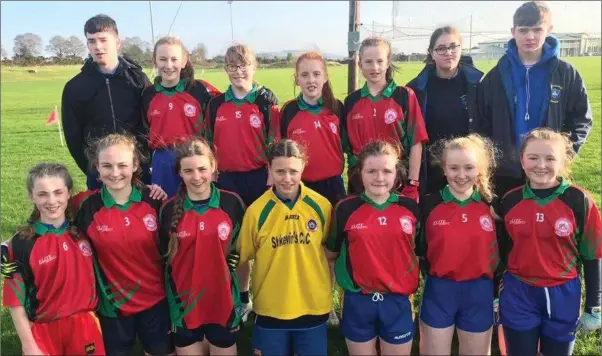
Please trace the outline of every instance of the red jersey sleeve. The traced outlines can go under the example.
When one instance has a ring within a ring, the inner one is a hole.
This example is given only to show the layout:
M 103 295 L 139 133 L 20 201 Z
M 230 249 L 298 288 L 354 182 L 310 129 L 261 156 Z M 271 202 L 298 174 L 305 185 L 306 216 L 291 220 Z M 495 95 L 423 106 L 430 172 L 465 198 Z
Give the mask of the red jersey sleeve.
M 281 111 L 278 105 L 271 105 L 270 110 L 270 126 L 267 140 L 266 144 L 279 141 L 282 137 L 280 130 Z
M 578 246 L 579 252 L 583 259 L 586 260 L 601 259 L 601 244 L 602 240 L 601 231 L 601 217 L 600 212 L 594 201 L 590 195 L 586 193 L 586 205 L 587 209 L 586 211 L 583 231 L 578 242 Z
M 221 92 L 216 88 L 212 85 L 206 81 L 202 80 L 200 80 L 202 83 L 206 88 L 211 97 L 214 97 L 221 94 Z
M 21 274 L 17 271 L 12 271 L 16 267 L 12 249 L 10 246 L 10 240 L 2 244 L 2 274 L 4 275 L 3 296 L 3 307 L 13 307 L 24 306 L 25 295 L 26 289 L 24 281 Z
M 77 212 L 77 211 L 81 205 L 82 202 L 88 197 L 99 191 L 98 189 L 96 190 L 88 190 L 75 194 L 72 199 L 73 199 L 73 203 L 74 211 Z
M 406 122 L 406 140 L 402 141 L 408 143 L 407 152 L 409 152 L 409 148 L 418 143 L 428 143 L 428 137 L 421 109 L 417 98 L 413 90 L 408 87 L 404 87 L 408 93 L 408 104 Z

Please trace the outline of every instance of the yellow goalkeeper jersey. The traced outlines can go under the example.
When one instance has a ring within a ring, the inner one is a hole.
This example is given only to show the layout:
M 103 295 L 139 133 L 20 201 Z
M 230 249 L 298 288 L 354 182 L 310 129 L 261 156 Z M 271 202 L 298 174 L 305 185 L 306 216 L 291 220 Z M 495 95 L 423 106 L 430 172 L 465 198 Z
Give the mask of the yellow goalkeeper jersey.
M 301 184 L 301 192 L 295 203 L 285 203 L 276 196 L 273 189 L 269 189 L 246 210 L 237 243 L 237 249 L 240 254 L 240 264 L 254 258 L 252 276 L 253 309 L 259 315 L 288 320 L 305 315 L 322 315 L 330 312 L 332 308 L 332 291 L 328 263 L 323 246 L 326 242 L 329 229 L 332 206 L 328 200 L 314 191 Z

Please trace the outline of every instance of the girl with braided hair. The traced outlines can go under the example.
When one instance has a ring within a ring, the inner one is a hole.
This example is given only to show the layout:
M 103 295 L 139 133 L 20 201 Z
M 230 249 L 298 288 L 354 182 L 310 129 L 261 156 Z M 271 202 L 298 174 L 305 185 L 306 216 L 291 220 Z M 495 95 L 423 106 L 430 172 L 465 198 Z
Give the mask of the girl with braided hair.
M 3 304 L 10 312 L 25 355 L 56 354 L 105 354 L 101 331 L 94 312 L 98 301 L 93 268 L 92 250 L 89 243 L 73 224 L 73 204 L 71 198 L 74 182 L 65 166 L 53 163 L 41 163 L 30 169 L 27 178 L 27 188 L 29 197 L 35 206 L 26 226 L 21 227 L 11 239 L 2 244 L 2 273 L 5 279 L 3 290 Z
M 175 150 L 177 174 L 183 179 L 176 194 L 160 210 L 160 239 L 161 253 L 166 259 L 165 280 L 177 355 L 195 355 L 206 354 L 205 338 L 209 344 L 210 355 L 236 355 L 236 342 L 244 307 L 240 300 L 240 294 L 235 271 L 236 265 L 229 266 L 226 261 L 228 254 L 234 252 L 245 209 L 244 204 L 239 196 L 234 193 L 217 188 L 212 181 L 217 168 L 216 158 L 206 142 L 196 138 L 176 146 Z

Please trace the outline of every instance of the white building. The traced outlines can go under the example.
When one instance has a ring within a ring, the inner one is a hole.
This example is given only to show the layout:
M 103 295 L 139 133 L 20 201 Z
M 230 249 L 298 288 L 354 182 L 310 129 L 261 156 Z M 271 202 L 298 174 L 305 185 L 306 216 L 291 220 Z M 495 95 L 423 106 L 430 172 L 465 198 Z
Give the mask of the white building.
M 596 35 L 592 35 L 585 33 L 552 33 L 559 41 L 561 57 L 574 56 L 597 55 L 601 55 L 602 47 L 601 37 Z M 474 60 L 498 60 L 505 52 L 510 38 L 497 40 L 480 42 L 477 49 L 473 49 L 471 54 Z

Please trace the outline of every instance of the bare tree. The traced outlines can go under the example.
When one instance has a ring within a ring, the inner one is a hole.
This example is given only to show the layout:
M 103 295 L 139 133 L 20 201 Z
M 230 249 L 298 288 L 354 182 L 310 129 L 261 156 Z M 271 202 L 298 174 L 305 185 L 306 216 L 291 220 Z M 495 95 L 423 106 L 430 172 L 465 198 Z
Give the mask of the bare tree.
M 200 43 L 191 51 L 190 55 L 192 63 L 200 64 L 201 63 L 205 62 L 207 58 L 207 50 L 206 46 L 202 43 Z
M 36 34 L 30 33 L 26 33 L 17 35 L 14 39 L 14 45 L 13 50 L 16 57 L 37 57 L 41 54 L 42 50 L 42 40 L 40 36 Z
M 147 42 L 142 40 L 140 37 L 136 36 L 137 37 L 127 37 L 122 41 L 120 53 L 123 55 L 128 57 L 135 61 L 139 64 L 144 65 L 150 64 L 152 60 L 152 46 Z
M 60 36 L 56 35 L 58 36 L 54 36 L 49 40 L 49 44 L 46 47 L 46 51 L 53 53 L 56 57 L 62 59 L 66 54 L 66 47 L 67 41 L 64 37 Z
M 80 38 L 73 35 L 66 39 L 66 46 L 65 51 L 67 56 L 74 57 L 82 57 L 86 54 L 86 50 L 87 50 L 86 46 Z
M 3 46 L 0 47 L 1 51 L 0 55 L 2 59 L 3 57 L 3 59 L 8 57 L 7 53 Z

